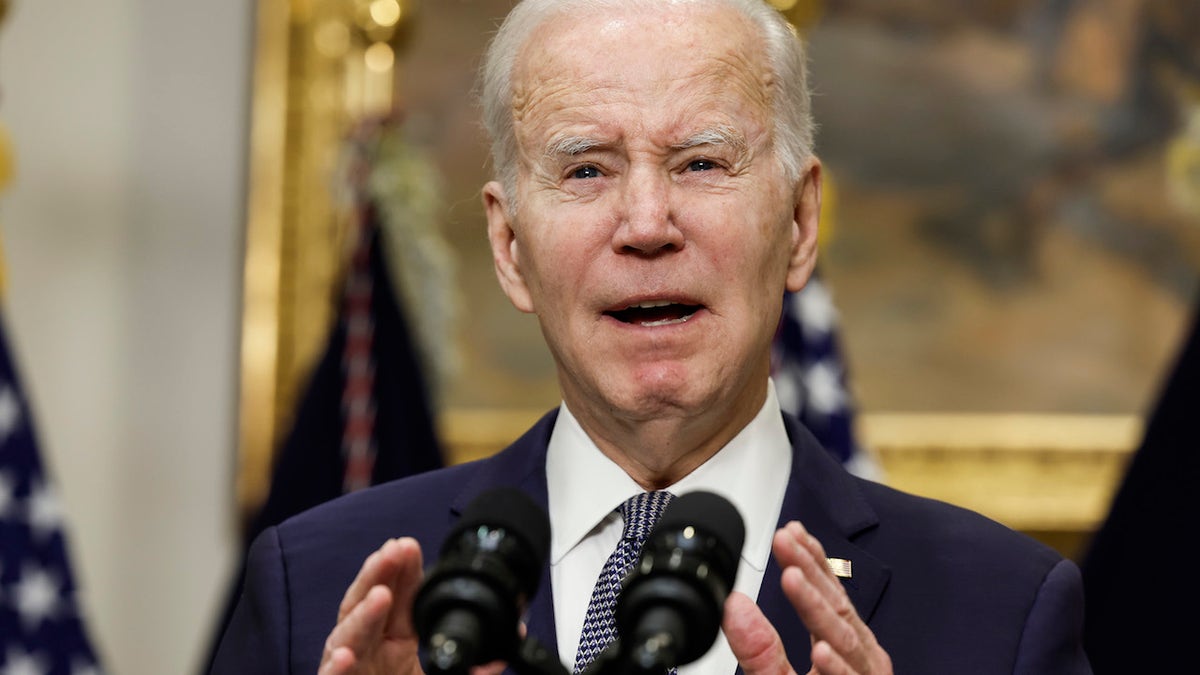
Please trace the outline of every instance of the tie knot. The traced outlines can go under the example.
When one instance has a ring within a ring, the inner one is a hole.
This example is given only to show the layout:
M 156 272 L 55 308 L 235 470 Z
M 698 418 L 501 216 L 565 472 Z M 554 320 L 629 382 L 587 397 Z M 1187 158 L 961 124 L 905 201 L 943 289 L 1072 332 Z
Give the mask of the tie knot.
M 634 540 L 640 543 L 644 541 L 674 496 L 671 492 L 663 491 L 641 493 L 629 499 L 620 506 L 624 523 L 623 527 L 622 538 Z

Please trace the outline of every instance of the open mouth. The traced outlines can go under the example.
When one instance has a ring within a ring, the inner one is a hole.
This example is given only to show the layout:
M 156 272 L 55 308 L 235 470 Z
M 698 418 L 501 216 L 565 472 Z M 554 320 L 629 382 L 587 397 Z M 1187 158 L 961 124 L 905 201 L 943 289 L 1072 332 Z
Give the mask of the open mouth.
M 634 304 L 619 310 L 612 310 L 604 313 L 626 324 L 634 324 L 646 327 L 654 327 L 681 324 L 687 321 L 704 307 L 700 305 L 681 304 L 669 301 L 651 301 Z

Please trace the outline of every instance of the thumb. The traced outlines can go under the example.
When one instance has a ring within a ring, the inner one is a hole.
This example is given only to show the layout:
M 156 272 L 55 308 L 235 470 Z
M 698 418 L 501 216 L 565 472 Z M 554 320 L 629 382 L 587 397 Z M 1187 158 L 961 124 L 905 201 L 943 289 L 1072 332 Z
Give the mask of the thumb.
M 788 662 L 783 644 L 777 632 L 756 604 L 744 593 L 734 592 L 728 596 L 725 604 L 722 628 L 731 649 L 746 675 L 795 675 L 795 671 Z

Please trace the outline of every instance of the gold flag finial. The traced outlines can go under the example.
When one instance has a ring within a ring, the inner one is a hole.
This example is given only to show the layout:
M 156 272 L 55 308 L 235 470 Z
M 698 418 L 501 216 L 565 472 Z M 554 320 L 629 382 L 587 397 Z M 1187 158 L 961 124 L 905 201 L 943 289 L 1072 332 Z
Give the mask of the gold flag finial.
M 397 104 L 394 90 L 396 63 L 411 41 L 419 2 L 414 0 L 321 0 L 312 6 L 311 37 L 317 54 L 325 58 L 327 65 L 340 72 L 341 85 L 327 90 L 323 95 L 331 100 L 340 100 L 349 120 L 388 115 Z
M 355 0 L 353 22 L 356 29 L 367 43 L 386 43 L 398 54 L 406 48 L 410 38 L 416 6 L 414 0 Z

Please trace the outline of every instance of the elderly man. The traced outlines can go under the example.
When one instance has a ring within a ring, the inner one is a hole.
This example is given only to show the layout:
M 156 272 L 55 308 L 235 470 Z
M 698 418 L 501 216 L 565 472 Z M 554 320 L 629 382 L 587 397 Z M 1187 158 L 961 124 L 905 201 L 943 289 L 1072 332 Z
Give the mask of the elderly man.
M 580 673 L 598 649 L 590 640 L 597 618 L 593 590 L 633 508 L 695 490 L 717 491 L 735 503 L 748 527 L 735 590 L 725 604 L 721 635 L 707 655 L 680 673 L 886 673 L 1089 673 L 1080 647 L 1081 587 L 1077 568 L 1052 551 L 977 515 L 854 478 L 829 459 L 803 427 L 781 415 L 769 378 L 769 352 L 785 289 L 800 290 L 813 268 L 821 189 L 820 164 L 814 155 L 802 47 L 784 21 L 760 0 L 525 0 L 510 13 L 489 50 L 483 73 L 484 105 L 498 179 L 482 189 L 497 277 L 516 309 L 536 314 L 556 363 L 564 403 L 505 451 L 491 458 L 356 493 L 293 519 L 262 535 L 251 552 L 246 591 L 218 654 L 216 672 L 419 673 L 411 608 L 422 577 L 422 552 L 436 551 L 464 506 L 488 487 L 516 486 L 548 509 L 552 529 L 548 581 L 531 600 L 525 628 Z

